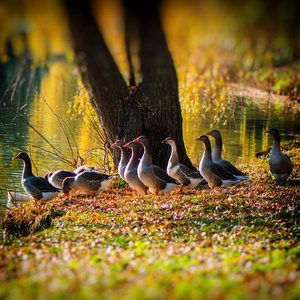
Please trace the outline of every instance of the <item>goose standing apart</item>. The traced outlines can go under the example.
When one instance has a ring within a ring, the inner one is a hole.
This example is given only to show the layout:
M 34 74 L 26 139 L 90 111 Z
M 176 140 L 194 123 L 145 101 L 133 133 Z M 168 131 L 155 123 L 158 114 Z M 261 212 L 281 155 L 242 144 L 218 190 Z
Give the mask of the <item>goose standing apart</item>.
M 230 162 L 226 160 L 222 159 L 222 153 L 221 155 L 222 149 L 222 138 L 220 132 L 217 130 L 213 130 L 205 134 L 212 136 L 215 140 L 215 144 L 214 148 L 212 152 L 212 158 L 213 162 L 214 162 L 221 166 L 228 172 L 236 177 L 241 181 L 251 179 L 248 177 L 242 172 L 238 169 Z
M 62 189 L 62 184 L 64 179 L 68 177 L 75 177 L 77 174 L 71 171 L 65 170 L 58 170 L 54 172 L 46 172 L 46 174 L 44 176 L 45 179 L 54 186 L 60 189 Z
M 209 140 L 206 135 L 202 135 L 194 139 L 199 140 L 203 142 L 205 146 L 205 150 L 204 151 L 199 165 L 199 169 L 201 174 L 205 179 L 209 185 L 212 189 L 217 188 L 224 188 L 237 183 L 241 181 L 233 175 L 227 172 L 222 166 L 217 164 L 218 163 L 213 162 L 211 152 L 211 145 Z
M 63 193 L 67 194 L 68 195 L 71 189 L 78 190 L 82 191 L 90 195 L 94 196 L 101 191 L 106 190 L 111 182 L 114 177 L 115 179 L 115 176 L 110 176 L 106 174 L 100 173 L 99 172 L 85 171 L 86 172 L 81 172 L 74 177 L 69 177 L 65 179 L 64 180 L 62 186 Z
M 119 147 L 121 151 L 121 157 L 118 166 L 118 173 L 121 178 L 125 181 L 126 181 L 125 177 L 124 176 L 124 172 L 129 160 L 129 156 L 128 149 L 123 147 L 124 146 L 124 142 L 122 140 L 118 140 L 114 143 L 113 142 L 112 147 Z
M 41 203 L 49 201 L 56 197 L 61 191 L 61 190 L 55 187 L 51 184 L 44 178 L 33 175 L 31 161 L 27 153 L 21 152 L 13 159 L 19 159 L 23 160 L 24 164 L 22 176 L 21 181 L 22 186 L 26 193 L 37 202 L 41 202 Z
M 143 155 L 140 162 L 138 166 L 137 173 L 139 178 L 145 186 L 149 187 L 150 191 L 156 195 L 160 195 L 171 192 L 172 190 L 180 185 L 178 182 L 167 174 L 166 171 L 159 167 L 152 164 L 152 150 L 149 139 L 145 136 L 141 136 L 132 141 L 141 143 L 143 145 L 144 149 Z
M 282 153 L 280 147 L 280 136 L 279 132 L 276 128 L 272 128 L 272 129 L 266 131 L 265 133 L 272 135 L 274 139 L 271 154 L 269 161 L 269 164 L 271 172 L 277 181 L 285 181 L 291 173 L 293 169 L 293 166 L 291 162 L 289 157 L 285 154 Z
M 130 188 L 136 190 L 139 194 L 143 195 L 147 195 L 148 193 L 148 187 L 144 185 L 142 181 L 138 178 L 137 172 L 138 164 L 139 164 L 138 157 L 138 143 L 133 141 L 130 142 L 124 145 L 124 147 L 130 147 L 132 151 L 130 159 L 125 169 L 124 173 L 125 181 L 129 184 Z
M 179 161 L 176 144 L 174 139 L 171 137 L 167 137 L 162 143 L 169 144 L 171 147 L 171 154 L 168 163 L 167 167 L 167 171 L 168 175 L 175 179 L 180 183 L 182 184 L 180 191 L 184 188 L 193 188 L 199 183 L 203 180 L 203 179 L 202 175 L 198 172 L 193 171 L 183 164 L 180 164 Z

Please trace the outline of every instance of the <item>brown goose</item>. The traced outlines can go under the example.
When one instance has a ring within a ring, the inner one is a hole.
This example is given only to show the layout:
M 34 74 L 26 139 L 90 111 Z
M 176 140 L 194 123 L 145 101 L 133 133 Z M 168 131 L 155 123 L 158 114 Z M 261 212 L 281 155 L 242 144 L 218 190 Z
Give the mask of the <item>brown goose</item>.
M 23 188 L 28 195 L 37 202 L 41 202 L 41 203 L 49 201 L 56 197 L 61 191 L 61 190 L 55 187 L 51 184 L 44 178 L 38 176 L 34 176 L 32 172 L 32 168 L 31 161 L 27 153 L 21 152 L 13 159 L 19 159 L 23 160 L 24 164 L 21 182 Z
M 211 150 L 211 145 L 209 140 L 206 135 L 202 135 L 194 139 L 199 140 L 203 142 L 205 146 L 205 149 L 202 156 L 199 166 L 200 174 L 205 178 L 209 185 L 212 189 L 217 188 L 224 188 L 230 185 L 237 184 L 240 180 L 226 171 L 223 167 L 219 165 L 212 161 Z
M 205 134 L 212 136 L 215 140 L 215 144 L 214 148 L 212 152 L 212 158 L 213 162 L 214 162 L 221 166 L 228 172 L 236 177 L 240 180 L 246 180 L 251 179 L 248 177 L 242 172 L 238 169 L 230 162 L 226 160 L 222 159 L 222 153 L 221 155 L 222 149 L 222 138 L 220 132 L 217 130 L 213 130 Z
M 160 195 L 171 192 L 175 188 L 181 186 L 178 182 L 167 174 L 166 171 L 159 167 L 152 164 L 152 150 L 149 139 L 145 136 L 141 136 L 133 140 L 134 142 L 138 142 L 142 144 L 144 148 L 144 152 L 138 167 L 137 173 L 139 178 L 145 186 L 149 187 L 150 191 L 156 195 Z
M 168 163 L 167 167 L 167 171 L 168 175 L 175 179 L 180 183 L 182 184 L 181 189 L 182 191 L 182 188 L 193 188 L 199 183 L 204 180 L 201 174 L 198 172 L 193 171 L 183 164 L 180 164 L 179 161 L 176 144 L 174 139 L 171 137 L 167 137 L 162 143 L 169 144 L 171 147 L 171 154 Z
M 114 177 L 115 179 L 115 176 L 110 176 L 106 174 L 100 173 L 98 172 L 86 171 L 80 173 L 74 177 L 69 177 L 65 179 L 64 180 L 62 186 L 63 193 L 68 194 L 70 194 L 69 193 L 71 189 L 78 190 L 82 191 L 90 195 L 94 196 L 101 191 L 106 190 L 108 186 L 111 182 Z
M 121 140 L 116 140 L 112 145 L 112 147 L 119 147 L 121 151 L 121 157 L 118 166 L 118 173 L 121 178 L 125 181 L 124 173 L 126 166 L 127 165 L 129 160 L 129 156 L 128 149 L 124 148 L 124 142 Z
M 132 141 L 128 143 L 123 146 L 131 148 L 132 152 L 130 159 L 126 167 L 124 172 L 124 176 L 126 181 L 132 189 L 136 190 L 139 194 L 143 195 L 147 195 L 148 193 L 148 187 L 144 185 L 140 179 L 138 177 L 137 173 L 138 163 L 139 165 L 138 156 L 138 143 Z
M 274 139 L 272 149 L 271 155 L 269 161 L 270 168 L 271 172 L 277 181 L 285 181 L 292 172 L 293 168 L 293 166 L 291 162 L 289 157 L 285 154 L 282 153 L 280 147 L 280 136 L 279 132 L 276 128 L 272 128 L 272 129 L 266 131 L 265 133 L 272 135 Z
M 77 174 L 71 171 L 65 170 L 58 170 L 54 172 L 46 172 L 46 174 L 44 176 L 45 179 L 54 186 L 60 189 L 62 189 L 62 184 L 64 179 L 68 177 L 75 177 Z

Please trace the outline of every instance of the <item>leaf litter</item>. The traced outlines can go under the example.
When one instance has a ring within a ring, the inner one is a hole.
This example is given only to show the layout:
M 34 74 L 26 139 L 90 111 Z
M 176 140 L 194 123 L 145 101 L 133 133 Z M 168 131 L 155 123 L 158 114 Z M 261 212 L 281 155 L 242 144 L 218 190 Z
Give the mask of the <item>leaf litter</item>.
M 299 149 L 293 148 L 288 150 L 294 165 L 294 171 L 286 184 L 278 185 L 271 176 L 266 157 L 246 165 L 239 166 L 252 179 L 239 185 L 217 193 L 203 187 L 179 194 L 175 193 L 163 196 L 136 196 L 130 189 L 114 187 L 96 198 L 77 196 L 64 200 L 59 198 L 39 207 L 27 204 L 9 211 L 4 222 L 8 236 L 0 243 L 0 276 L 2 284 L 0 298 L 29 299 L 35 298 L 52 299 L 65 297 L 78 298 L 141 299 L 296 299 L 300 293 L 300 197 Z

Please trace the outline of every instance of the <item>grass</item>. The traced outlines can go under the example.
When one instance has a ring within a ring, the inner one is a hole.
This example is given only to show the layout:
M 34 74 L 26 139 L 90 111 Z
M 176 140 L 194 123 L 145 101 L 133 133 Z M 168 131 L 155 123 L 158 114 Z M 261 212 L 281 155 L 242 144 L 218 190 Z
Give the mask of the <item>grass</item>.
M 199 189 L 189 192 L 154 197 L 150 195 L 143 197 L 133 195 L 129 189 L 115 186 L 97 198 L 74 197 L 64 201 L 59 198 L 44 205 L 40 208 L 27 205 L 9 212 L 8 216 L 15 215 L 22 219 L 29 219 L 30 214 L 35 216 L 31 235 L 11 236 L 5 239 L 0 246 L 1 267 L 0 272 L 1 283 L 0 298 L 11 299 L 91 299 L 95 298 L 102 299 L 299 299 L 300 289 L 300 225 L 299 210 L 300 204 L 299 149 L 289 148 L 287 152 L 291 156 L 295 169 L 289 181 L 283 185 L 277 185 L 271 177 L 268 167 L 267 159 L 257 159 L 253 164 L 238 166 L 252 178 L 248 182 L 219 193 L 206 189 Z M 51 222 L 45 223 L 43 229 L 34 225 L 44 223 L 38 221 L 52 212 Z

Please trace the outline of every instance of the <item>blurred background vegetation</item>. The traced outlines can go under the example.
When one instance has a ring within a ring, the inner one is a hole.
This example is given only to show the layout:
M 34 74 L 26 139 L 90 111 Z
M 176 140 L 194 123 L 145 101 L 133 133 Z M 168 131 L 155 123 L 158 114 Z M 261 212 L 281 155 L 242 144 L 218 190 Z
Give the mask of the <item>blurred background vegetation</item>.
M 187 0 L 162 0 L 161 13 L 165 31 L 176 66 L 180 71 L 183 66 L 187 68 L 204 68 L 211 72 L 224 71 L 233 80 L 242 78 L 249 79 L 252 71 L 267 67 L 280 67 L 298 61 L 300 54 L 299 1 L 293 0 L 277 0 L 273 1 L 249 0 L 244 1 L 230 0 L 223 1 L 219 0 L 207 1 Z M 1 24 L 0 55 L 1 63 L 5 63 L 8 59 L 20 56 L 26 48 L 30 51 L 34 65 L 46 63 L 48 59 L 57 56 L 62 56 L 72 61 L 72 54 L 67 23 L 62 0 L 13 0 L 0 2 L 0 14 Z M 91 4 L 110 48 L 121 69 L 125 72 L 126 68 L 126 62 L 124 50 L 122 4 L 119 0 L 104 0 L 100 1 L 92 0 Z
M 228 83 L 245 83 L 249 86 L 262 88 L 267 91 L 287 95 L 291 106 L 299 103 L 299 80 L 300 32 L 299 1 L 293 0 L 277 0 L 273 1 L 249 0 L 244 1 L 228 0 L 199 1 L 195 0 L 162 0 L 161 14 L 169 48 L 172 54 L 178 75 L 182 108 L 189 111 L 201 97 L 205 100 L 207 109 L 211 108 L 211 100 L 217 101 L 221 107 L 228 106 L 230 95 Z M 61 57 L 71 62 L 73 58 L 68 27 L 62 0 L 13 0 L 0 2 L 1 35 L 0 42 L 0 63 L 4 64 L 11 59 L 19 57 L 26 51 L 30 54 L 32 67 L 45 65 L 54 58 Z M 128 69 L 125 48 L 122 7 L 122 0 L 91 0 L 93 10 L 109 47 L 125 79 L 128 80 Z M 139 65 L 137 54 L 133 64 Z

